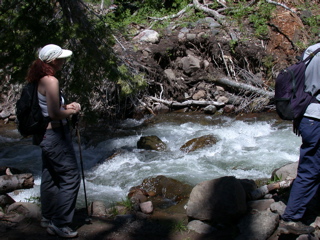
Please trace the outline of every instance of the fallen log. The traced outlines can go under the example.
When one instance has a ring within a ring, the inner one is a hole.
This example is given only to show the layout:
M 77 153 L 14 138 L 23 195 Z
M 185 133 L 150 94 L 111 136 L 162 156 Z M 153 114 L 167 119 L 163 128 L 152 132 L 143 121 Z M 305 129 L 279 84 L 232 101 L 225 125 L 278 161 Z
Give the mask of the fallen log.
M 268 97 L 269 99 L 273 99 L 274 97 L 274 92 L 267 91 L 263 89 L 255 87 L 254 86 L 243 83 L 240 83 L 232 80 L 226 77 L 216 79 L 212 77 L 213 78 L 208 77 L 210 78 L 209 80 L 219 83 L 219 84 L 228 86 L 234 88 L 251 92 L 251 93 L 255 93 L 260 95 Z
M 203 101 L 193 100 L 189 100 L 182 102 L 171 101 L 155 98 L 157 97 L 149 97 L 151 100 L 165 104 L 172 108 L 181 108 L 185 107 L 194 106 L 204 107 L 210 105 L 212 105 L 220 107 L 225 105 L 225 104 L 220 102 L 214 101 Z
M 274 190 L 280 189 L 289 188 L 293 181 L 293 179 L 288 179 L 290 180 L 286 180 L 269 184 L 268 185 L 264 185 L 256 189 L 250 193 L 250 196 L 251 200 L 255 200 L 259 199 L 263 197 L 270 192 Z
M 30 173 L 23 173 L 25 174 L 6 175 L 0 176 L 0 194 L 8 193 L 18 189 L 26 189 L 33 188 L 34 184 L 34 179 L 32 174 Z

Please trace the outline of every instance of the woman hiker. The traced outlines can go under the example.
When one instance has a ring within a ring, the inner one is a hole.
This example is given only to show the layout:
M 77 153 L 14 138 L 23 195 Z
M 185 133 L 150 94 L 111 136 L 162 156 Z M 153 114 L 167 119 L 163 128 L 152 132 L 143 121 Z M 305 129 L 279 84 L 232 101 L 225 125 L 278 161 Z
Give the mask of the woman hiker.
M 63 98 L 60 93 L 59 80 L 54 76 L 57 71 L 61 70 L 66 58 L 72 56 L 72 51 L 63 49 L 56 45 L 50 44 L 43 47 L 39 52 L 39 58 L 33 62 L 29 70 L 26 78 L 28 82 L 38 82 L 38 92 L 39 104 L 45 117 L 50 117 L 51 121 L 49 123 L 44 136 L 40 143 L 42 151 L 42 173 L 40 193 L 41 195 L 41 207 L 42 215 L 41 226 L 47 228 L 47 232 L 51 235 L 56 235 L 60 237 L 69 238 L 75 237 L 79 234 L 68 226 L 72 221 L 74 214 L 76 201 L 80 184 L 80 175 L 68 125 L 67 120 L 71 115 L 78 114 L 81 109 L 80 104 L 75 102 L 66 105 Z

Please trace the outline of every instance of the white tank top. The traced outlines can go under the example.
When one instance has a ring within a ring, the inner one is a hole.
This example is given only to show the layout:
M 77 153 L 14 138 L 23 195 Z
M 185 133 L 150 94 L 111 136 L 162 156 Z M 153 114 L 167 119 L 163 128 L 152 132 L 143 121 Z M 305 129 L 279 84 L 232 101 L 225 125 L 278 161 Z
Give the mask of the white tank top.
M 38 96 L 39 104 L 42 111 L 42 113 L 44 117 L 48 117 L 49 116 L 48 111 L 47 103 L 46 98 L 47 97 L 38 92 L 37 91 Z M 61 95 L 61 105 L 62 107 L 65 103 L 65 101 L 63 97 Z M 61 110 L 64 110 L 63 106 L 62 108 L 61 106 Z

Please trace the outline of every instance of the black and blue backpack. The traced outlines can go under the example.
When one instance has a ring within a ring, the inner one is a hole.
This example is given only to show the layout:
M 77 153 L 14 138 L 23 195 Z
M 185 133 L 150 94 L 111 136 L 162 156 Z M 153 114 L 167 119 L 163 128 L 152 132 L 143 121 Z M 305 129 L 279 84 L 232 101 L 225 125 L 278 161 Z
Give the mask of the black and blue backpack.
M 306 59 L 302 60 L 295 64 L 288 67 L 280 72 L 275 81 L 275 95 L 274 99 L 277 113 L 281 119 L 286 120 L 297 120 L 301 119 L 307 108 L 310 103 L 314 102 L 318 102 L 315 97 L 311 95 L 311 93 L 305 91 L 305 72 L 309 62 L 320 50 L 319 48 L 308 56 Z
M 34 135 L 43 136 L 50 121 L 50 117 L 44 117 L 42 113 L 41 108 L 38 101 L 37 89 L 38 85 L 37 83 L 27 83 L 23 88 L 20 99 L 17 101 L 16 106 L 17 126 L 18 130 L 23 137 Z

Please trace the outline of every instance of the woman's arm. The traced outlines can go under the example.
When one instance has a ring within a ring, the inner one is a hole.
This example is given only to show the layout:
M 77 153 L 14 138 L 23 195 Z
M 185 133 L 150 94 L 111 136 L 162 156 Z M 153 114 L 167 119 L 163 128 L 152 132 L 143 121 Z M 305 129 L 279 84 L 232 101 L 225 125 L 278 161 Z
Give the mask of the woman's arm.
M 66 106 L 65 109 L 61 109 L 60 104 L 59 83 L 59 81 L 53 76 L 44 76 L 40 81 L 40 93 L 41 93 L 46 96 L 48 111 L 49 117 L 53 119 L 54 120 L 60 120 L 69 117 L 70 115 L 77 114 L 80 110 L 80 104 L 76 103 L 73 103 Z

